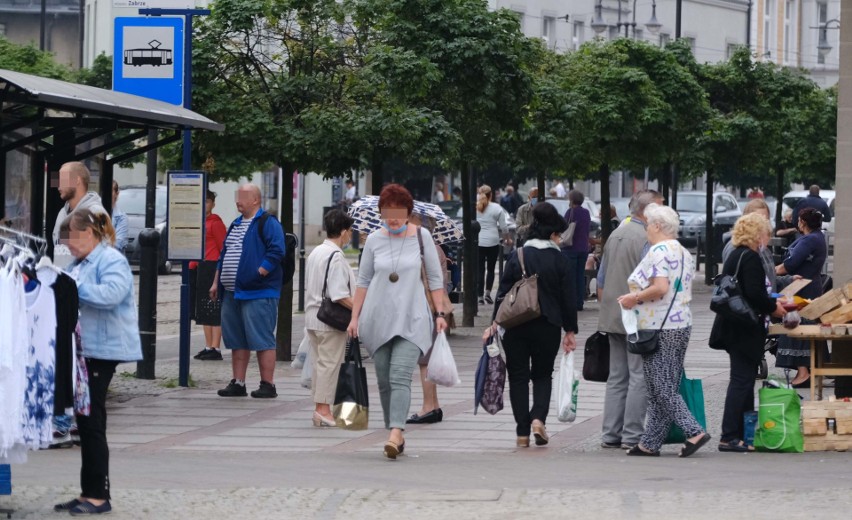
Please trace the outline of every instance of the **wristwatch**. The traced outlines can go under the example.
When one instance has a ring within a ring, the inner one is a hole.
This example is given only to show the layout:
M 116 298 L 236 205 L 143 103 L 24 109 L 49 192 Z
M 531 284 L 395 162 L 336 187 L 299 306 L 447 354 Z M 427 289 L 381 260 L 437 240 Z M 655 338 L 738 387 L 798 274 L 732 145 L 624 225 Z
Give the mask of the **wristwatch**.
M 446 316 L 445 312 L 434 312 L 433 314 L 436 319 L 439 318 L 445 318 Z

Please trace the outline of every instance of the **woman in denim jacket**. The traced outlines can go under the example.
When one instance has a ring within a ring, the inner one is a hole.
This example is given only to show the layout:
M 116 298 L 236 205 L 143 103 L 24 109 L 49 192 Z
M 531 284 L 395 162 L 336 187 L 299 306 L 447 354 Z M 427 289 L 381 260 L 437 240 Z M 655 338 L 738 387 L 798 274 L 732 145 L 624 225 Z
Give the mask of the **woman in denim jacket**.
M 84 209 L 73 213 L 61 224 L 60 233 L 75 259 L 68 269 L 77 280 L 80 305 L 80 324 L 88 373 L 91 402 L 90 416 L 77 416 L 80 434 L 82 463 L 81 474 L 81 493 L 79 497 L 55 506 L 55 511 L 70 511 L 72 515 L 104 514 L 111 511 L 109 485 L 109 452 L 106 437 L 106 398 L 107 390 L 118 363 L 136 361 L 142 359 L 132 274 L 126 258 L 111 246 L 115 236 L 109 216 Z

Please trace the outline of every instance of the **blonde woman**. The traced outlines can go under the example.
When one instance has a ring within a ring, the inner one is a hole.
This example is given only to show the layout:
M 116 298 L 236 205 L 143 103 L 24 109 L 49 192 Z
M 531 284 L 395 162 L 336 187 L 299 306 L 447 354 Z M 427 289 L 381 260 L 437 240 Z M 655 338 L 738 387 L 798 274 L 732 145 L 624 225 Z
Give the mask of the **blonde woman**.
M 477 215 L 477 220 L 480 226 L 480 231 L 478 237 L 478 253 L 479 265 L 478 284 L 479 304 L 494 304 L 490 294 L 494 282 L 494 273 L 499 251 L 501 235 L 509 244 L 507 219 L 505 210 L 498 204 L 492 201 L 493 195 L 491 187 L 483 184 L 478 191 L 478 197 L 476 205 Z

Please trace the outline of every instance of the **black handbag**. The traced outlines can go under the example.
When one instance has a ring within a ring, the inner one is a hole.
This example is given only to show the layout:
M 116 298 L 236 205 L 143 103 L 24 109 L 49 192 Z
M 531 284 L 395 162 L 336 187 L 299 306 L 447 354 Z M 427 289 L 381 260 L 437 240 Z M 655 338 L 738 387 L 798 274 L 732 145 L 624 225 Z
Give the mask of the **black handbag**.
M 627 336 L 627 351 L 634 354 L 650 354 L 656 351 L 659 347 L 659 335 L 663 329 L 677 296 L 682 287 L 682 280 L 685 263 L 685 254 L 682 254 L 681 265 L 681 272 L 669 307 L 659 329 L 651 330 L 638 330 L 636 334 Z
M 604 382 L 608 381 L 609 369 L 610 349 L 608 333 L 598 331 L 591 335 L 587 340 L 585 344 L 583 371 L 583 378 L 588 381 L 600 382 Z
M 334 255 L 340 251 L 335 251 L 329 257 L 326 270 L 322 293 L 322 299 L 320 307 L 317 314 L 317 318 L 322 322 L 339 331 L 346 331 L 350 323 L 352 314 L 351 310 L 336 302 L 327 297 L 327 288 L 330 263 Z
M 760 325 L 759 317 L 746 300 L 738 284 L 739 269 L 745 252 L 743 252 L 739 258 L 733 275 L 717 275 L 714 280 L 715 289 L 711 298 L 710 309 L 724 318 L 745 325 Z
M 345 358 L 340 367 L 333 408 L 333 414 L 338 427 L 350 430 L 363 430 L 368 428 L 369 409 L 366 371 L 362 363 L 359 340 L 355 338 L 350 338 L 347 344 Z

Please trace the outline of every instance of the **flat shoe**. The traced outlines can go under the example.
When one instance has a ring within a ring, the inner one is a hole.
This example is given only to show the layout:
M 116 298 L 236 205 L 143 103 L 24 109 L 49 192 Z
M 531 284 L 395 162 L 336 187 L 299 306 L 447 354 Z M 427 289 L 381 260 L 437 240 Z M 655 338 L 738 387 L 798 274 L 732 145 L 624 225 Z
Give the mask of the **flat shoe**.
M 383 453 L 385 457 L 392 460 L 396 460 L 397 456 L 402 452 L 401 446 L 391 441 L 387 441 L 384 446 Z M 404 446 L 404 441 L 401 445 Z
M 688 441 L 685 442 L 680 454 L 679 453 L 679 457 L 685 458 L 693 454 L 710 441 L 711 437 L 706 431 L 703 436 L 695 443 L 692 443 Z
M 101 505 L 97 506 L 90 502 L 82 502 L 70 510 L 69 512 L 71 516 L 97 515 L 102 514 L 107 514 L 111 512 L 111 506 L 108 500 Z
M 79 499 L 75 498 L 67 502 L 56 504 L 53 508 L 55 512 L 65 512 L 69 511 L 78 505 L 82 503 Z
M 538 446 L 542 446 L 547 445 L 549 441 L 549 437 L 546 431 L 545 424 L 533 424 L 532 427 L 533 433 L 535 440 L 535 444 Z
M 519 447 L 524 448 L 528 448 L 530 445 L 530 441 L 529 436 L 518 436 L 516 442 L 516 446 Z
M 660 452 L 658 451 L 649 452 L 642 449 L 637 445 L 626 451 L 627 456 L 637 456 L 656 457 L 660 456 Z
M 718 446 L 718 451 L 723 452 L 745 453 L 754 452 L 754 449 L 746 444 L 739 440 L 735 440 L 728 442 L 720 442 Z

